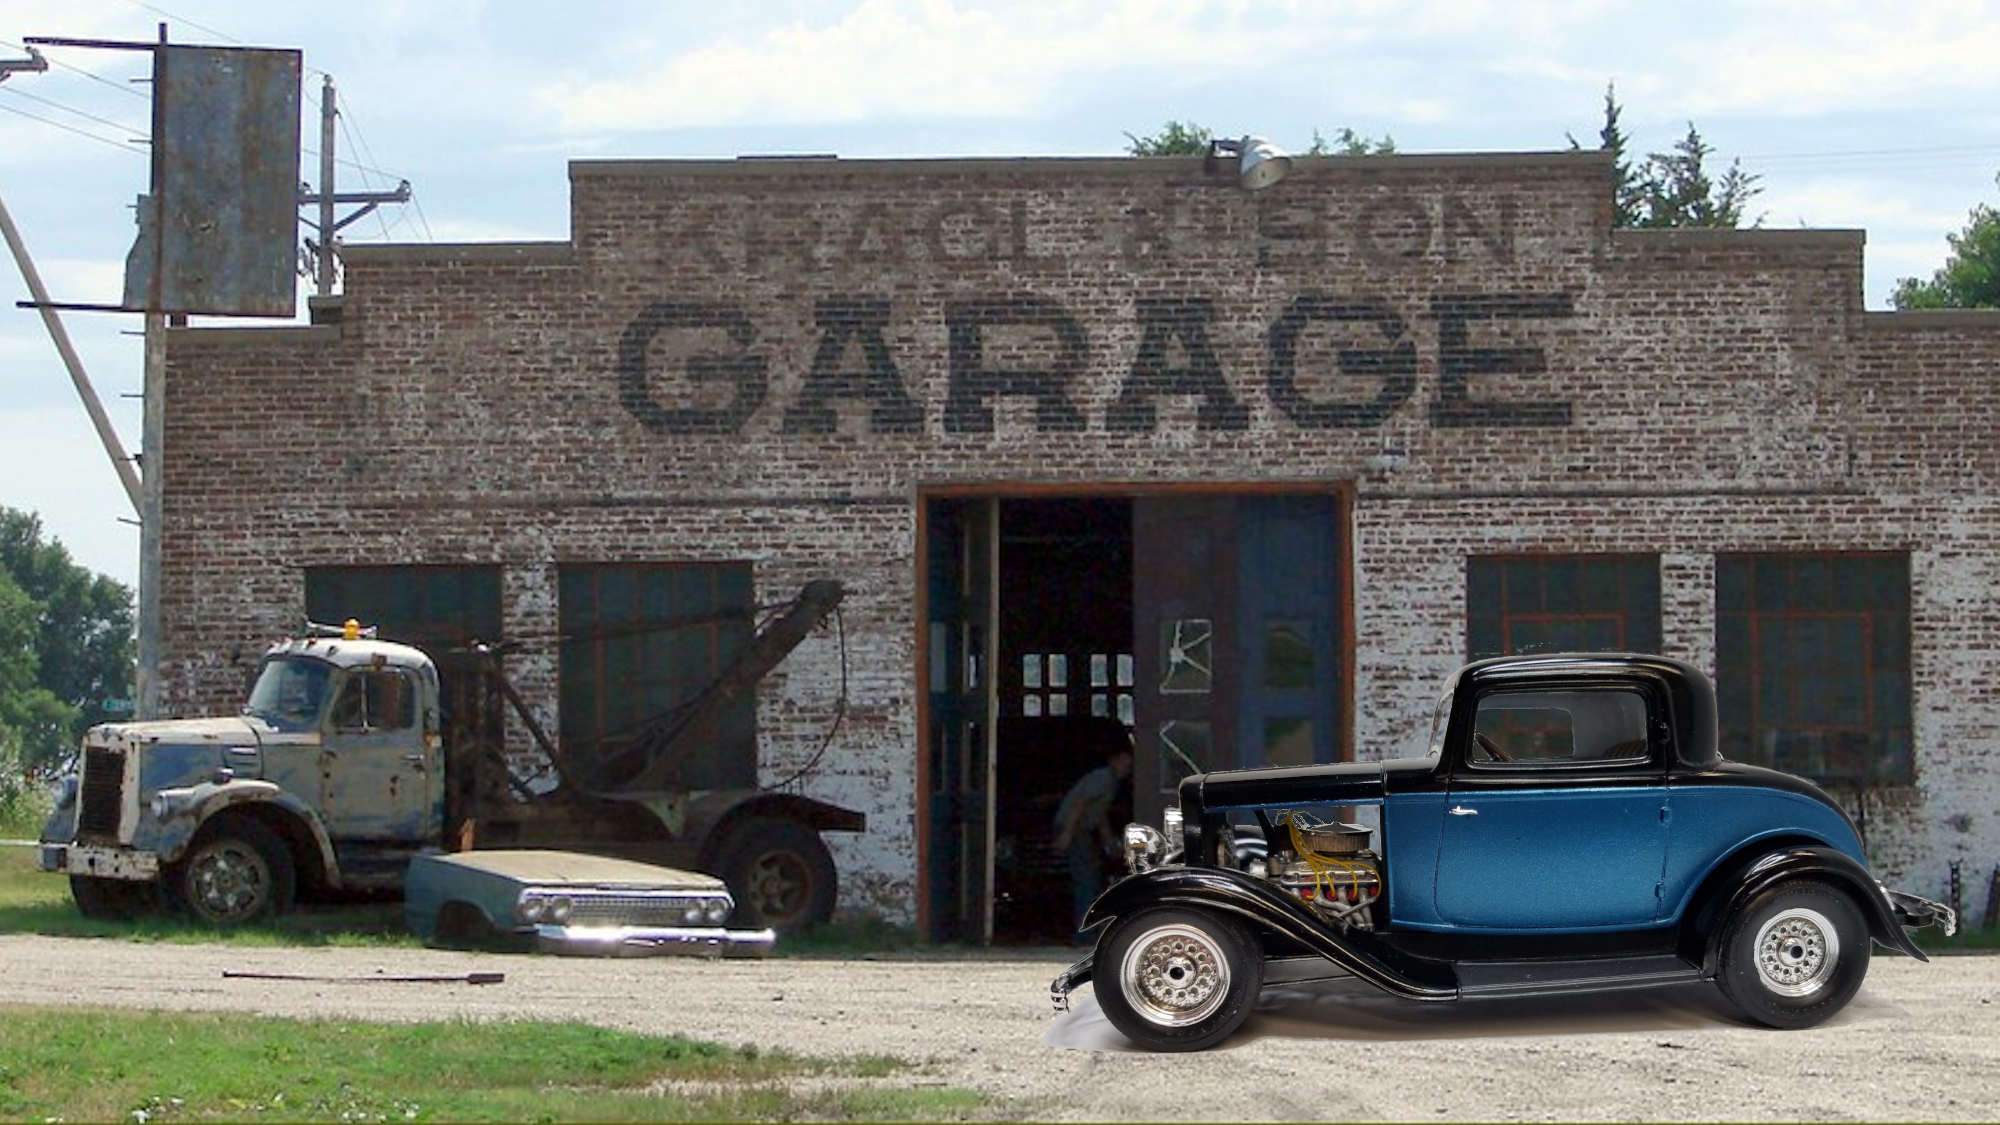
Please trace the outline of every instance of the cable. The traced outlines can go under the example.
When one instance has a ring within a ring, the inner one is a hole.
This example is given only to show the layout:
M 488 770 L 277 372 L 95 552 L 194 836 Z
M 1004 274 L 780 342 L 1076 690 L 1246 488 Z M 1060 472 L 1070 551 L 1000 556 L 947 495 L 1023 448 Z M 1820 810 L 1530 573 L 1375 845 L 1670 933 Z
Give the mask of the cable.
M 150 101 L 150 95 L 127 84 L 118 83 L 102 77 L 90 71 L 50 56 L 48 61 L 53 65 L 80 75 L 92 81 L 141 100 Z M 0 45 L 24 53 L 28 51 L 27 45 L 7 40 L 0 40 Z
M 122 122 L 98 116 L 9 85 L 0 85 L 0 92 L 24 98 L 99 124 L 107 125 L 127 133 L 135 143 L 151 143 L 144 129 L 137 128 Z
M 128 153 L 138 152 L 128 142 L 109 139 L 98 134 L 74 127 L 59 121 L 32 113 L 14 106 L 0 103 L 0 110 L 16 114 L 51 126 L 113 147 Z
M 176 22 L 189 26 L 237 45 L 243 45 L 244 41 L 214 28 L 206 26 L 155 5 L 137 0 L 127 0 L 137 7 L 147 10 Z
M 815 769 L 831 745 L 843 721 L 849 707 L 849 661 L 844 629 L 844 618 L 837 604 L 834 609 L 840 662 L 840 687 L 832 719 L 818 747 L 810 759 L 790 776 L 769 786 L 759 787 L 767 793 L 784 789 L 799 781 Z

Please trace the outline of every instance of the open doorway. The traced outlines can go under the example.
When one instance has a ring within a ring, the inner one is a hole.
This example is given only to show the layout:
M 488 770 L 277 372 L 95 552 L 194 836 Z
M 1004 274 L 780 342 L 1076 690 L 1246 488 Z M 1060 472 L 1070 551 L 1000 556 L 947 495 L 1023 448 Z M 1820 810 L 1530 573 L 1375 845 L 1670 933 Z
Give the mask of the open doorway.
M 920 848 L 927 931 L 933 940 L 1020 945 L 1067 942 L 1071 931 L 1069 874 L 1053 840 L 1056 810 L 1070 786 L 1120 744 L 1136 749 L 1133 775 L 1110 813 L 1115 828 L 1130 819 L 1155 820 L 1182 778 L 1192 771 L 1338 760 L 1345 752 L 1345 591 L 1339 497 L 1333 492 L 1277 492 L 1246 489 L 1045 495 L 947 493 L 924 498 L 923 655 L 927 688 Z

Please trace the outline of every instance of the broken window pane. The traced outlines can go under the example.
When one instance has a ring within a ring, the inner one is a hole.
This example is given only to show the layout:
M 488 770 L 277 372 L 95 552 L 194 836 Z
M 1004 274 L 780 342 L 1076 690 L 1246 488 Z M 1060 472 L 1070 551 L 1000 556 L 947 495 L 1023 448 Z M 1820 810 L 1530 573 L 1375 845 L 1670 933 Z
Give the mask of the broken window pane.
M 1190 618 L 1162 622 L 1162 662 L 1164 669 L 1160 690 L 1164 694 L 1206 694 L 1212 690 L 1213 674 L 1213 629 L 1211 620 Z
M 1161 724 L 1159 734 L 1160 772 L 1162 792 L 1173 791 L 1181 779 L 1207 769 L 1212 747 L 1211 727 L 1207 721 L 1183 720 L 1169 720 Z

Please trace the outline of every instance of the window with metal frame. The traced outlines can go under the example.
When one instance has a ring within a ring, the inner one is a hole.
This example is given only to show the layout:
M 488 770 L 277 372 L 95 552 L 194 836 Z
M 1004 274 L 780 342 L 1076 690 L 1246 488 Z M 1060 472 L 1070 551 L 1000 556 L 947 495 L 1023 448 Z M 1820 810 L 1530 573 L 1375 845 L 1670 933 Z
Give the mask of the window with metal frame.
M 559 570 L 559 623 L 562 636 L 559 671 L 560 729 L 565 755 L 591 776 L 585 781 L 610 786 L 651 766 L 679 722 L 752 638 L 754 607 L 751 563 L 745 562 L 699 563 L 565 564 Z M 681 789 L 745 788 L 756 785 L 756 706 L 754 690 L 729 705 L 712 734 L 676 749 L 667 787 Z
M 1659 653 L 1662 641 L 1658 555 L 1583 554 L 1470 556 L 1467 560 L 1467 641 L 1469 659 L 1544 652 L 1622 652 Z
M 1716 573 L 1718 703 L 1722 754 L 1730 759 L 1767 766 L 1821 781 L 1854 785 L 1906 783 L 1912 778 L 1910 575 L 1908 553 L 1719 554 Z

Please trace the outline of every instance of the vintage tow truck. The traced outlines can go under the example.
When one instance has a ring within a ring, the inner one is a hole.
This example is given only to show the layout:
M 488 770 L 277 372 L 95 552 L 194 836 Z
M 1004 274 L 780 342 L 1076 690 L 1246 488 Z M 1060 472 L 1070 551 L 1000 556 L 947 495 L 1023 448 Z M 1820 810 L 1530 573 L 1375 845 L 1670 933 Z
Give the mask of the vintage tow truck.
M 1615 990 L 1712 980 L 1750 1020 L 1776 1028 L 1811 1027 L 1841 1010 L 1860 988 L 1874 943 L 1925 961 L 1905 929 L 1957 923 L 1948 907 L 1884 887 L 1869 872 L 1854 823 L 1828 795 L 1801 778 L 1720 758 L 1714 688 L 1697 667 L 1667 657 L 1614 654 L 1512 656 L 1469 664 L 1450 679 L 1434 714 L 1427 754 L 1407 759 L 1196 774 L 1183 779 L 1162 830 L 1135 823 L 1125 837 L 1131 872 L 1092 904 L 1084 923 L 1098 932 L 1093 953 L 1056 977 L 1050 994 L 1060 1014 L 1072 989 L 1089 980 L 1103 1014 L 1132 1041 L 1156 1051 L 1200 1050 L 1227 1037 L 1249 1014 L 1268 971 L 1289 981 L 1350 975 L 1403 999 L 1433 1001 Z
M 836 899 L 835 869 L 821 831 L 864 831 L 864 814 L 798 795 L 750 789 L 687 791 L 672 787 L 677 758 L 713 734 L 715 721 L 833 611 L 844 594 L 838 583 L 817 580 L 753 637 L 711 686 L 605 758 L 585 765 L 565 758 L 500 671 L 500 650 L 477 645 L 484 688 L 504 699 L 556 769 L 555 787 L 537 791 L 514 776 L 498 745 L 475 736 L 445 737 L 438 666 L 418 648 L 372 638 L 352 622 L 270 647 L 239 717 L 103 724 L 86 733 L 78 770 L 66 781 L 41 839 L 39 867 L 70 877 L 74 900 L 86 916 L 119 917 L 157 906 L 177 906 L 215 925 L 239 924 L 283 912 L 299 893 L 400 889 L 412 858 L 443 851 L 531 848 L 590 853 L 718 874 L 727 882 L 737 923 L 785 930 L 828 918 Z

